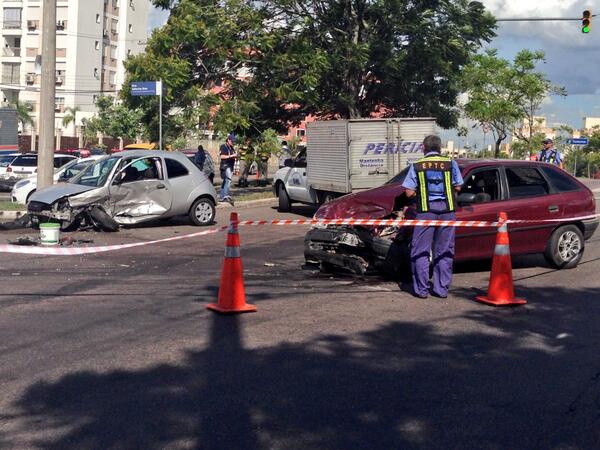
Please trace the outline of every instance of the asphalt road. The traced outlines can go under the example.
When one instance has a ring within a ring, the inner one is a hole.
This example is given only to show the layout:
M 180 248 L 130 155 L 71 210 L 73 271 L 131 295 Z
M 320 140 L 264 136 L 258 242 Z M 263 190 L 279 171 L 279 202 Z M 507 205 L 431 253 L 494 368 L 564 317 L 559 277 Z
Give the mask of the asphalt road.
M 588 242 L 584 258 L 576 270 L 552 271 L 540 257 L 514 258 L 515 292 L 529 301 L 526 306 L 498 310 L 473 301 L 487 286 L 490 265 L 459 265 L 449 299 L 418 300 L 409 295 L 401 283 L 377 278 L 357 279 L 339 274 L 325 275 L 303 265 L 303 227 L 250 227 L 240 230 L 247 300 L 258 307 L 258 313 L 223 317 L 205 310 L 206 303 L 217 300 L 225 233 L 82 257 L 40 257 L 21 255 L 0 256 L 0 448 L 112 449 L 365 449 L 418 448 L 505 449 L 587 449 L 600 447 L 600 235 Z M 127 243 L 185 234 L 199 230 L 182 221 L 124 230 L 114 234 L 76 233 L 72 236 L 94 240 L 94 244 Z M 311 208 L 297 208 L 294 214 L 279 215 L 270 205 L 238 210 L 242 219 L 311 216 Z M 226 224 L 229 208 L 218 209 L 218 224 Z M 16 230 L 2 233 L 2 241 L 27 234 Z

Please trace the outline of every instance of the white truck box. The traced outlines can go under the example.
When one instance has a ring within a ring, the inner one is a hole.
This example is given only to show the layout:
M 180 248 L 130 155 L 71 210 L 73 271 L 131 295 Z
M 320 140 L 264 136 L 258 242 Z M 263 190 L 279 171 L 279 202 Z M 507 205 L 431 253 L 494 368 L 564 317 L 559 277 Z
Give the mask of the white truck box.
M 436 133 L 435 118 L 396 118 L 392 119 L 369 119 L 318 121 L 307 124 L 307 164 L 306 173 L 308 186 L 314 190 L 344 194 L 359 190 L 372 188 L 383 184 L 412 162 L 423 157 L 422 142 L 425 136 Z

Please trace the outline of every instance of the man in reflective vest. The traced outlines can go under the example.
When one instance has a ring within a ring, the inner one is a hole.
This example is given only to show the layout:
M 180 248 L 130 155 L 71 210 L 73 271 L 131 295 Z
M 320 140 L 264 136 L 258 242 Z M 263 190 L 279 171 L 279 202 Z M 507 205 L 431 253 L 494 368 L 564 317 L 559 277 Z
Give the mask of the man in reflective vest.
M 455 192 L 459 191 L 463 183 L 463 178 L 455 161 L 440 155 L 441 141 L 438 136 L 430 135 L 423 140 L 424 158 L 412 164 L 402 185 L 406 189 L 405 193 L 409 198 L 416 196 L 417 220 L 455 220 L 455 211 L 456 207 Z M 437 297 L 446 298 L 452 279 L 452 269 L 454 253 L 455 228 L 448 226 L 437 227 L 427 226 L 416 226 L 413 231 L 411 251 L 411 263 L 414 295 L 425 299 L 430 293 L 429 277 L 430 255 L 432 253 L 433 279 L 431 294 Z
M 537 161 L 545 162 L 556 165 L 562 169 L 564 169 L 564 166 L 560 152 L 553 147 L 553 140 L 548 138 L 543 140 L 543 146 L 542 150 L 538 153 L 537 157 Z

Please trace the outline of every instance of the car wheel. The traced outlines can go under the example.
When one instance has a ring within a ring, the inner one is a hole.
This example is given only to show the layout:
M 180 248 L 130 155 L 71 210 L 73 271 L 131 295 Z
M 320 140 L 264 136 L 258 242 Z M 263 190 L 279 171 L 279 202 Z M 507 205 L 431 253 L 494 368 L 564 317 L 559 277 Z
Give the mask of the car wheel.
M 119 225 L 105 210 L 98 206 L 94 206 L 89 210 L 89 215 L 92 221 L 93 225 L 102 231 L 111 232 L 115 232 L 119 230 Z
M 215 215 L 215 206 L 213 202 L 209 199 L 204 197 L 196 200 L 192 205 L 189 212 L 189 217 L 191 221 L 194 225 L 201 226 L 211 225 L 214 221 Z
M 568 269 L 576 267 L 583 255 L 584 247 L 584 241 L 583 236 L 579 228 L 574 225 L 566 225 L 555 230 L 548 241 L 544 255 L 548 263 L 554 267 L 560 269 Z
M 290 212 L 291 210 L 291 202 L 286 190 L 284 186 L 281 186 L 278 190 L 278 211 L 281 212 Z

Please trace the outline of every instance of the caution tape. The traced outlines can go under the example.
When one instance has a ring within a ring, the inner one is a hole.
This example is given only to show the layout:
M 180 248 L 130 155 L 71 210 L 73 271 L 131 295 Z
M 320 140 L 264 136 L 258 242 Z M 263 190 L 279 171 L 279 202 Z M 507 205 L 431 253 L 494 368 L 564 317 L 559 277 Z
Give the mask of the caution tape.
M 235 222 L 237 226 L 262 226 L 266 225 L 279 226 L 307 225 L 318 226 L 325 226 L 329 225 L 340 226 L 344 225 L 353 226 L 428 226 L 451 227 L 469 227 L 473 228 L 498 227 L 505 222 L 495 221 L 433 220 L 398 219 L 363 219 L 342 218 L 338 219 L 295 219 L 261 220 L 248 220 Z M 39 255 L 72 256 L 99 253 L 137 247 L 192 238 L 227 231 L 229 225 L 194 233 L 155 240 L 125 244 L 89 247 L 49 247 L 25 246 L 10 244 L 0 244 L 0 253 L 13 253 Z M 507 220 L 506 223 L 570 222 L 600 217 L 600 214 L 564 219 L 536 220 Z

